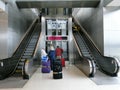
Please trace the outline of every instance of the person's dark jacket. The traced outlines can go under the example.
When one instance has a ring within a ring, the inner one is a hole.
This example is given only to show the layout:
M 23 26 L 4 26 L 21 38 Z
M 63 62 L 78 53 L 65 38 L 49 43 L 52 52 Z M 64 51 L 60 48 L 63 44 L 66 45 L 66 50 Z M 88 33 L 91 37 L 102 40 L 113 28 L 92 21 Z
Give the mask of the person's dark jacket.
M 54 61 L 55 59 L 55 50 L 50 50 L 48 54 L 48 55 L 50 59 L 50 60 Z

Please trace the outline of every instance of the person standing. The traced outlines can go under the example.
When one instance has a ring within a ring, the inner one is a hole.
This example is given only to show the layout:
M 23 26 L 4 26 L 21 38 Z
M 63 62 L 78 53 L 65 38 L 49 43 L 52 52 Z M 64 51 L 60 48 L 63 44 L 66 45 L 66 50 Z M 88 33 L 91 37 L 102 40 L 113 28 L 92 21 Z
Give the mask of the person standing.
M 42 12 L 39 13 L 39 19 L 41 24 Z
M 44 48 L 42 48 L 41 51 L 41 60 L 43 61 L 47 61 L 48 59 L 47 54 Z
M 48 52 L 48 56 L 50 60 L 51 68 L 52 71 L 53 69 L 53 65 L 55 58 L 55 50 L 52 44 L 50 47 L 50 51 Z
M 63 51 L 63 49 L 58 46 L 57 47 L 55 51 L 56 55 L 56 59 L 61 59 Z

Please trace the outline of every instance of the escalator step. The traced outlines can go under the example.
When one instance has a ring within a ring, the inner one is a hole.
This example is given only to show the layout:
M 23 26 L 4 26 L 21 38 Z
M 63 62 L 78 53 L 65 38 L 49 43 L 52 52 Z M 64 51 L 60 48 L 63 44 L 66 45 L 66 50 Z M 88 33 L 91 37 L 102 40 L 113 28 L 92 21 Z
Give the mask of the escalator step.
M 81 47 L 79 48 L 82 50 L 89 50 L 87 48 Z
M 34 48 L 28 48 L 25 50 L 34 50 Z
M 35 46 L 36 45 L 32 46 L 29 45 L 27 48 L 34 48 Z
M 22 75 L 22 71 L 20 72 L 14 72 L 16 73 L 12 75 L 15 77 L 21 77 Z
M 27 59 L 22 58 L 21 61 L 23 62 Z
M 88 52 L 81 52 L 85 54 L 91 54 Z
M 34 50 L 34 47 L 27 47 L 26 50 Z
M 22 58 L 31 58 L 31 56 L 22 56 Z
M 37 39 L 33 39 L 35 38 L 31 39 L 30 43 L 34 43 L 38 40 Z
M 27 47 L 26 50 L 32 50 L 36 47 L 35 46 L 33 47 Z
M 80 46 L 80 48 L 87 48 L 84 46 Z
M 28 47 L 25 49 L 34 49 L 36 47 Z
M 33 53 L 33 50 L 27 50 L 23 53 Z
M 34 43 L 38 40 L 31 40 L 30 43 Z
M 35 47 L 35 43 L 34 45 L 28 45 L 28 47 Z
M 21 65 L 17 67 L 17 70 L 22 70 L 22 65 Z
M 38 40 L 36 38 L 32 38 L 31 41 L 34 40 Z
M 24 53 L 24 55 L 32 55 L 32 53 Z
M 23 69 L 20 70 L 21 69 L 14 71 L 18 73 L 23 71 L 21 70 Z
M 34 51 L 28 51 L 28 50 L 23 53 L 32 53 Z
M 90 58 L 92 56 L 88 54 L 89 55 L 84 54 L 86 55 L 83 55 Z
M 35 43 L 29 43 L 28 46 L 35 45 Z
M 19 65 L 24 65 L 24 62 L 19 62 Z
M 81 53 L 88 52 L 88 50 L 82 50 L 81 48 L 81 52 L 83 52 Z

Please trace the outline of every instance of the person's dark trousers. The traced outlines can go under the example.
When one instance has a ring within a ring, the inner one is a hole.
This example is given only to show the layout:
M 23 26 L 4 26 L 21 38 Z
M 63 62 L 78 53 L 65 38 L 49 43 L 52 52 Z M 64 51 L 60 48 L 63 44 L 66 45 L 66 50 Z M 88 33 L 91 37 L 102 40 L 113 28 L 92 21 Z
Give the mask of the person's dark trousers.
M 53 60 L 50 60 L 51 71 L 52 69 L 53 71 Z

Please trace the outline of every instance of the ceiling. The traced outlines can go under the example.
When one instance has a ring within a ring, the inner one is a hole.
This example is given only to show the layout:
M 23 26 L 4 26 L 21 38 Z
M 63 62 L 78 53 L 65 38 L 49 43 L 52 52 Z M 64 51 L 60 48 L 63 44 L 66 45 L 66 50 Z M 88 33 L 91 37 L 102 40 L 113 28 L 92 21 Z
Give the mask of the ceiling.
M 17 2 L 19 8 L 28 8 L 33 7 L 31 8 L 38 7 L 36 8 L 41 7 L 39 8 L 44 7 L 74 7 L 72 8 L 77 7 L 95 7 L 97 4 L 98 6 L 98 4 L 100 0 L 0 0 L 6 3 L 13 1 L 13 2 L 16 1 L 16 4 Z M 103 1 L 107 2 L 106 6 L 120 6 L 120 0 L 105 0 Z

